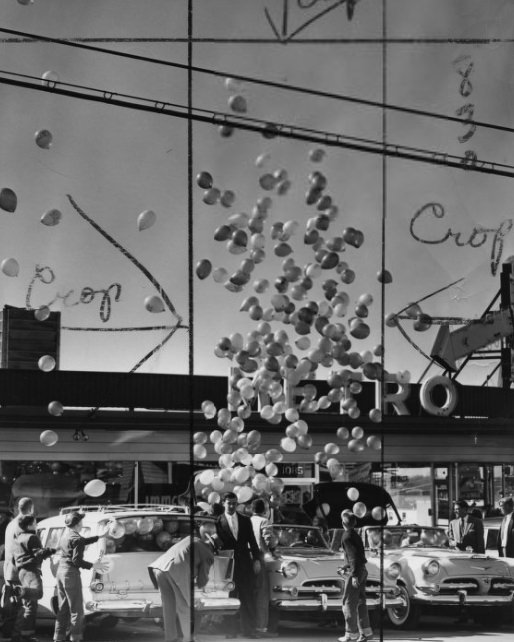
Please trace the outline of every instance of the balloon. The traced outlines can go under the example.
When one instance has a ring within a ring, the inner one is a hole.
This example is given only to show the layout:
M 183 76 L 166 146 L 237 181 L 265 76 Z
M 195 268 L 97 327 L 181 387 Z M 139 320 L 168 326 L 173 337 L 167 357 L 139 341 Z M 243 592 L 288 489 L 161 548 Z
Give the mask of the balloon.
M 313 162 L 321 162 L 323 159 L 325 155 L 325 150 L 321 148 L 316 148 L 309 151 L 309 159 Z
M 17 197 L 14 191 L 9 188 L 2 188 L 0 191 L 0 207 L 6 211 L 11 213 L 15 211 L 17 206 Z
M 252 464 L 254 469 L 256 470 L 260 470 L 265 467 L 266 463 L 266 459 L 264 455 L 259 453 L 260 454 L 255 454 L 252 459 Z
M 229 137 L 233 134 L 234 130 L 234 129 L 231 125 L 225 124 L 218 127 L 218 130 L 222 137 Z
M 365 448 L 365 444 L 362 440 L 358 439 L 351 439 L 348 444 L 348 450 L 352 451 L 353 452 L 360 452 L 364 450 Z
M 164 303 L 160 297 L 156 295 L 152 295 L 145 298 L 144 305 L 147 311 L 154 313 L 162 313 L 165 309 Z
M 386 512 L 384 508 L 381 506 L 377 506 L 373 508 L 371 512 L 372 518 L 376 520 L 377 521 L 381 521 L 386 516 Z
M 374 435 L 373 436 L 369 436 L 366 441 L 366 443 L 368 447 L 373 449 L 374 450 L 380 450 L 381 448 L 381 440 L 378 436 Z
M 58 401 L 51 401 L 48 405 L 48 411 L 51 415 L 55 416 L 59 416 L 63 414 L 64 410 L 62 403 Z
M 270 173 L 266 173 L 260 177 L 259 182 L 261 188 L 268 191 L 273 189 L 275 187 L 276 181 L 275 177 L 271 174 Z
M 150 210 L 145 210 L 138 215 L 137 220 L 137 225 L 139 232 L 149 228 L 153 226 L 156 221 L 156 215 L 154 211 Z
M 391 283 L 393 280 L 391 273 L 387 270 L 382 270 L 378 272 L 377 273 L 377 280 L 382 283 L 387 284 Z
M 366 505 L 362 502 L 356 502 L 353 507 L 353 512 L 358 518 L 362 518 L 366 515 L 367 509 Z
M 37 146 L 43 149 L 49 149 L 52 144 L 53 137 L 50 131 L 45 129 L 35 131 L 34 135 Z
M 58 437 L 57 433 L 52 430 L 46 430 L 41 433 L 40 438 L 40 443 L 47 447 L 51 447 L 55 445 L 58 441 Z
M 43 355 L 38 361 L 38 368 L 44 372 L 49 372 L 53 370 L 56 366 L 56 362 L 54 358 L 50 355 Z
M 104 494 L 106 490 L 106 485 L 104 481 L 99 479 L 93 479 L 87 483 L 84 487 L 84 491 L 88 496 L 93 497 L 98 497 Z
M 263 167 L 265 164 L 270 158 L 270 154 L 268 153 L 262 153 L 257 157 L 255 161 L 255 165 L 258 167 Z
M 265 470 L 266 474 L 270 477 L 275 477 L 278 473 L 278 468 L 275 463 L 269 463 L 265 466 Z
M 193 449 L 193 454 L 195 459 L 205 459 L 207 455 L 207 451 L 204 445 L 200 444 L 194 444 Z
M 136 529 L 139 534 L 144 535 L 152 532 L 154 525 L 154 520 L 150 517 L 142 517 L 137 520 L 136 525 Z
M 25 6 L 33 3 L 35 1 L 33 0 L 18 0 L 18 3 Z
M 55 209 L 50 209 L 43 214 L 40 220 L 43 225 L 50 226 L 54 226 L 58 224 L 61 220 L 62 214 L 59 210 Z
M 206 433 L 200 431 L 193 434 L 193 442 L 196 444 L 204 444 L 207 442 L 208 438 Z
M 237 497 L 239 503 L 245 503 L 250 500 L 253 496 L 253 491 L 250 487 L 246 486 L 242 486 L 236 493 Z
M 364 436 L 364 432 L 363 428 L 359 426 L 356 426 L 352 429 L 351 434 L 352 438 L 356 439 L 360 439 Z
M 212 188 L 213 184 L 213 177 L 208 171 L 203 171 L 196 175 L 196 179 L 197 185 L 201 188 L 205 190 Z
M 214 471 L 211 469 L 208 469 L 204 470 L 199 474 L 198 479 L 202 484 L 208 486 L 212 481 L 215 475 Z
M 19 272 L 19 265 L 16 259 L 12 258 L 8 258 L 3 260 L 0 265 L 2 272 L 7 276 L 12 277 L 16 277 Z
M 211 262 L 207 259 L 202 259 L 197 263 L 196 268 L 196 274 L 198 278 L 202 280 L 206 278 L 210 275 L 212 268 Z
M 299 434 L 297 438 L 297 442 L 300 447 L 307 450 L 311 448 L 312 446 L 313 440 L 311 436 L 307 434 L 307 435 L 303 434 Z
M 59 78 L 58 74 L 54 71 L 48 70 L 42 74 L 42 80 L 41 84 L 45 86 L 54 86 L 57 81 L 58 83 L 59 79 Z M 26 5 L 29 2 L 25 2 Z M 29 0 L 30 3 L 31 0 Z
M 233 191 L 229 190 L 225 190 L 221 195 L 220 200 L 221 205 L 222 205 L 227 208 L 232 206 L 235 200 L 235 194 Z
M 280 446 L 285 452 L 289 452 L 290 453 L 295 451 L 297 446 L 296 442 L 293 438 L 287 437 L 283 437 L 280 441 Z
M 164 524 L 162 519 L 158 517 L 153 517 L 153 524 L 152 533 L 156 534 L 157 533 L 161 532 L 163 529 Z
M 265 454 L 266 460 L 271 463 L 278 463 L 282 461 L 283 459 L 283 454 L 277 449 L 269 449 Z
M 234 112 L 239 113 L 247 113 L 247 102 L 245 97 L 241 94 L 237 94 L 232 96 L 228 100 L 228 105 Z
M 204 191 L 204 194 L 202 199 L 204 203 L 211 205 L 215 204 L 217 202 L 221 195 L 219 189 L 213 187 Z
M 206 419 L 211 419 L 215 417 L 217 412 L 216 408 L 213 402 L 208 400 L 206 400 L 202 402 L 201 406 L 202 412 L 203 412 Z
M 356 501 L 359 497 L 359 490 L 354 487 L 352 487 L 347 490 L 347 497 L 352 501 Z
M 119 521 L 114 521 L 110 523 L 108 531 L 110 536 L 114 539 L 118 539 L 122 538 L 125 534 L 125 528 L 123 524 Z M 91 480 L 94 481 L 96 480 Z
M 324 450 L 327 454 L 328 455 L 336 455 L 339 453 L 340 449 L 338 445 L 333 443 L 329 443 L 324 445 Z
M 378 408 L 374 408 L 369 411 L 369 416 L 370 420 L 376 423 L 380 423 L 382 419 L 382 413 L 380 409 Z
M 46 306 L 41 306 L 41 307 L 34 311 L 34 317 L 39 321 L 44 321 L 48 319 L 50 315 L 50 309 Z

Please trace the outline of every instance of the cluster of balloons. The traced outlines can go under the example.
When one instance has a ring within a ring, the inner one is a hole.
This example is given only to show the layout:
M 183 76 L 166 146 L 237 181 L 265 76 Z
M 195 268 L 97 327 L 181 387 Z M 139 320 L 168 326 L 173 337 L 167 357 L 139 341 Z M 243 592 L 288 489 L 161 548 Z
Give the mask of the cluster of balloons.
M 240 504 L 245 504 L 256 496 L 264 496 L 269 499 L 272 505 L 279 505 L 281 495 L 284 489 L 284 481 L 277 477 L 277 468 L 276 463 L 282 459 L 283 455 L 277 449 L 271 449 L 263 453 L 253 455 L 244 448 L 240 448 L 231 455 L 227 453 L 220 458 L 220 467 L 215 469 L 205 469 L 195 478 L 195 491 L 198 496 L 209 505 L 219 503 L 224 492 L 234 492 Z
M 347 496 L 350 501 L 354 502 L 351 512 L 358 518 L 363 518 L 368 512 L 368 508 L 364 502 L 358 501 L 360 494 L 358 488 L 352 487 L 347 490 Z M 386 510 L 381 506 L 374 506 L 370 512 L 373 519 L 379 522 L 383 520 L 386 514 Z

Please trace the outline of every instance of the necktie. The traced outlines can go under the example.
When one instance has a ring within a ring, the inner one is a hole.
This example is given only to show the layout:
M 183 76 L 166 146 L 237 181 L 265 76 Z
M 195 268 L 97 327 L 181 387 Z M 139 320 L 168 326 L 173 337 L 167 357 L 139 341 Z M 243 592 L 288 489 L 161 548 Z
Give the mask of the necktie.
M 230 520 L 229 521 L 231 530 L 233 535 L 235 539 L 237 539 L 238 531 L 237 527 L 238 527 L 236 514 L 234 514 L 230 516 Z

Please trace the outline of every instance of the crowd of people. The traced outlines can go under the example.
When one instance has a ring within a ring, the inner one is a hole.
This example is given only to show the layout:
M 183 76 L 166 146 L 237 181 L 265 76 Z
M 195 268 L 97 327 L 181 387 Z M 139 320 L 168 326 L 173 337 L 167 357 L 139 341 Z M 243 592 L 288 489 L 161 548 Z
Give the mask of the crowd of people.
M 191 636 L 191 575 L 199 588 L 206 586 L 217 549 L 233 551 L 234 568 L 233 573 L 234 590 L 231 595 L 239 599 L 240 610 L 228 620 L 226 638 L 272 638 L 277 636 L 278 617 L 270 603 L 269 584 L 265 568 L 265 560 L 275 554 L 269 503 L 263 498 L 253 499 L 250 516 L 237 511 L 238 499 L 236 493 L 228 492 L 223 496 L 220 512 L 216 520 L 216 534 L 210 534 L 202 528 L 180 540 L 149 565 L 149 574 L 154 585 L 161 593 L 163 609 L 164 642 L 195 642 Z M 32 499 L 26 497 L 19 499 L 17 516 L 8 523 L 5 532 L 4 585 L 2 595 L 2 638 L 17 642 L 35 642 L 37 604 L 43 595 L 41 565 L 44 559 L 57 553 L 56 584 L 58 603 L 53 642 L 79 642 L 83 639 L 84 611 L 80 570 L 93 568 L 101 573 L 106 571 L 106 565 L 100 559 L 92 563 L 84 559 L 84 547 L 98 540 L 101 535 L 87 538 L 80 535 L 84 514 L 74 510 L 65 516 L 66 529 L 56 549 L 44 547 L 36 532 L 36 520 Z M 365 595 L 367 571 L 364 545 L 356 528 L 357 520 L 351 510 L 341 512 L 342 544 L 346 565 L 339 570 L 345 579 L 342 603 L 345 632 L 338 642 L 367 642 L 372 636 Z M 454 503 L 455 518 L 450 521 L 448 531 L 449 544 L 461 550 L 481 553 L 485 552 L 484 529 L 481 518 L 470 513 L 468 504 L 462 500 Z M 514 498 L 508 497 L 501 502 L 503 517 L 499 530 L 497 545 L 499 557 L 514 557 Z

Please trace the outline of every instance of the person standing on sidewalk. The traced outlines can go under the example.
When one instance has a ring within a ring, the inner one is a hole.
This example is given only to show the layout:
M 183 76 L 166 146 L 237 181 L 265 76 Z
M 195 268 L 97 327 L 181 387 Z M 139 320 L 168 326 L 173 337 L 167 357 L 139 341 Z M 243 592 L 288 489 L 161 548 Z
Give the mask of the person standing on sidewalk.
M 368 574 L 366 566 L 366 560 L 363 543 L 360 536 L 355 530 L 357 520 L 355 515 L 350 510 L 344 510 L 341 515 L 344 532 L 342 536 L 342 545 L 345 555 L 348 571 L 343 593 L 342 608 L 345 621 L 345 635 L 339 638 L 339 642 L 365 642 L 371 639 L 372 633 L 366 601 L 365 587 Z
M 23 497 L 19 499 L 17 507 L 18 514 L 8 523 L 5 533 L 5 549 L 4 578 L 5 584 L 4 591 L 8 591 L 19 596 L 21 591 L 18 572 L 15 565 L 14 558 L 15 545 L 17 536 L 21 531 L 19 524 L 20 517 L 34 514 L 34 507 L 33 500 L 28 497 Z M 24 600 L 21 598 L 13 601 L 16 606 L 10 611 L 4 622 L 2 629 L 2 635 L 6 638 L 18 637 L 20 633 L 17 629 L 18 617 L 19 613 L 24 606 Z
M 79 642 L 83 639 L 84 617 L 84 611 L 82 585 L 80 570 L 84 569 L 88 570 L 92 568 L 102 573 L 106 571 L 107 565 L 99 560 L 93 563 L 84 560 L 84 554 L 85 546 L 97 542 L 100 536 L 94 536 L 87 538 L 80 535 L 84 514 L 76 511 L 67 514 L 64 521 L 67 527 L 59 543 L 58 551 L 61 555 L 56 573 L 58 600 L 58 611 L 56 617 L 53 642 L 64 642 L 69 638 L 73 642 Z
M 271 557 L 272 553 L 269 546 L 272 526 L 268 517 L 269 513 L 269 506 L 265 499 L 257 498 L 252 503 L 252 513 L 251 520 L 255 538 L 261 554 L 261 566 L 260 571 L 255 577 L 255 631 L 257 636 L 261 638 L 270 638 L 275 637 L 275 633 L 268 632 L 268 628 L 270 611 L 270 595 L 269 580 L 265 564 L 266 557 Z
M 32 515 L 24 515 L 19 518 L 19 531 L 15 540 L 14 555 L 14 561 L 18 573 L 22 600 L 22 608 L 18 614 L 16 629 L 17 633 L 11 637 L 12 642 L 37 642 L 35 635 L 37 608 L 38 602 L 43 596 L 43 587 L 41 573 L 41 567 L 42 561 L 56 552 L 55 548 L 43 548 L 40 538 L 36 533 L 36 518 Z

